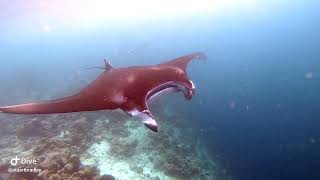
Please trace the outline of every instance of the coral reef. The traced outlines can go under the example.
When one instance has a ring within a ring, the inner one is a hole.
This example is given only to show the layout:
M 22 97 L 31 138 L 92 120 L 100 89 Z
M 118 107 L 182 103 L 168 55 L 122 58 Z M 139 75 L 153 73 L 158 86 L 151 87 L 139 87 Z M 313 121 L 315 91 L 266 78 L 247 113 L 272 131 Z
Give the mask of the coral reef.
M 138 140 L 133 140 L 126 138 L 113 138 L 110 143 L 110 152 L 111 154 L 125 158 L 127 158 L 135 154 L 135 148 L 136 148 L 138 144 Z
M 87 146 L 87 142 L 89 142 L 91 137 L 90 132 L 92 128 L 92 124 L 88 122 L 87 118 L 85 117 L 81 117 L 81 118 L 72 122 L 69 128 L 68 129 L 67 134 L 64 141 L 69 144 L 72 145 L 78 146 L 82 148 L 86 147 Z
M 168 154 L 168 156 L 162 160 L 160 160 L 161 164 L 162 164 L 159 168 L 163 170 L 167 174 L 171 176 L 175 176 L 180 178 L 185 179 L 193 177 L 196 177 L 200 175 L 200 170 L 201 164 L 198 159 L 192 156 L 182 157 L 184 156 L 173 154 Z
M 70 115 L 67 117 L 62 117 L 57 115 L 51 116 L 41 119 L 41 115 L 39 118 L 34 118 L 18 122 L 16 126 L 16 135 L 18 139 L 14 140 L 16 146 L 18 144 L 22 146 L 17 150 L 6 155 L 4 151 L 0 151 L 1 159 L 5 159 L 0 164 L 0 178 L 4 178 L 9 180 L 26 179 L 48 179 L 53 180 L 58 179 L 83 180 L 87 179 L 102 180 L 109 180 L 116 179 L 111 175 L 107 175 L 101 176 L 98 169 L 94 166 L 86 166 L 81 163 L 79 154 L 90 144 L 91 136 L 92 124 L 87 120 L 90 115 L 86 116 Z M 10 165 L 8 160 L 16 155 L 16 153 L 24 158 L 37 160 L 37 164 L 19 164 L 15 166 Z M 25 169 L 40 169 L 42 172 L 8 172 L 8 168 Z M 61 136 L 61 132 L 65 132 L 63 136 Z M 32 146 L 27 146 L 27 144 L 32 144 Z
M 219 168 L 214 159 L 209 156 L 194 136 L 192 128 L 186 122 L 186 117 L 167 107 L 151 104 L 161 127 L 160 132 L 154 134 L 144 127 L 140 120 L 131 118 L 119 111 L 110 111 L 87 113 L 76 113 L 53 115 L 21 116 L 0 114 L 0 124 L 5 130 L 0 132 L 0 155 L 1 159 L 0 166 L 0 178 L 11 180 L 19 179 L 58 180 L 63 179 L 78 180 L 141 180 L 174 180 L 178 179 L 195 180 L 214 180 L 219 172 Z M 23 158 L 36 159 L 37 163 L 32 165 L 18 164 L 15 168 L 41 169 L 40 173 L 9 173 L 7 168 L 14 168 L 8 161 L 18 155 Z
M 202 173 L 204 170 L 208 169 L 209 174 L 206 179 L 214 179 L 215 167 L 208 167 L 207 163 L 208 159 L 200 159 L 194 154 L 195 147 L 190 146 L 190 143 L 194 142 L 191 134 L 187 135 L 178 131 L 177 131 L 169 136 L 168 134 L 164 134 L 161 136 L 155 136 L 151 142 L 149 143 L 153 146 L 149 146 L 150 150 L 161 149 L 162 156 L 157 155 L 149 158 L 154 163 L 154 168 L 162 170 L 165 174 L 182 179 L 205 179 Z M 174 127 L 166 127 L 170 132 L 177 130 L 177 128 L 171 129 Z M 171 148 L 164 148 L 169 147 Z M 183 137 L 179 136 L 185 136 Z
M 49 136 L 50 136 L 50 133 L 49 128 L 52 128 L 52 125 L 46 125 L 51 127 L 46 128 L 45 124 L 42 124 L 42 121 L 36 118 L 33 119 L 27 122 L 20 127 L 18 127 L 16 131 L 16 135 L 18 139 L 25 139 L 31 137 Z
M 97 165 L 102 173 L 110 173 L 121 179 L 159 179 L 163 180 L 184 179 L 189 179 L 214 180 L 217 169 L 216 165 L 208 163 L 210 157 L 202 157 L 202 159 L 197 155 L 196 138 L 193 136 L 191 128 L 185 129 L 174 127 L 170 118 L 164 117 L 169 121 L 163 122 L 159 133 L 152 133 L 142 126 L 140 121 L 124 121 L 127 123 L 122 123 L 108 117 L 108 120 L 101 120 L 96 123 L 114 128 L 122 129 L 115 131 L 104 129 L 100 129 L 104 135 L 84 153 L 82 155 L 83 162 L 86 164 Z M 125 131 L 126 135 L 120 137 Z M 171 118 L 177 118 L 177 116 L 172 116 Z M 106 159 L 106 161 L 100 159 Z
M 53 180 L 58 179 L 58 180 L 62 179 L 83 180 L 87 179 L 89 180 L 93 179 L 94 180 L 99 180 L 112 179 L 112 175 L 100 176 L 99 174 L 99 170 L 92 166 L 85 166 L 81 165 L 80 158 L 78 154 L 72 154 L 72 151 L 64 149 L 63 150 L 45 154 L 41 155 L 37 164 L 32 166 L 28 165 L 27 166 L 23 165 L 16 167 L 21 169 L 25 168 L 32 169 L 36 168 L 37 169 L 41 169 L 41 173 L 9 173 L 8 180 L 25 179 L 46 179 Z

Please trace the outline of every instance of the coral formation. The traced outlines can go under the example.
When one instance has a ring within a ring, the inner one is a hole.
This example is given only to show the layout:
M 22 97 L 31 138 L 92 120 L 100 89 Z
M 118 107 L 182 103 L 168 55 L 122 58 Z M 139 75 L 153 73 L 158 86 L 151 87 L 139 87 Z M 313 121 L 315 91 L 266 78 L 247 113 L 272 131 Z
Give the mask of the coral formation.
M 135 148 L 136 148 L 138 144 L 138 140 L 133 140 L 126 138 L 113 138 L 110 143 L 110 153 L 116 155 L 116 156 L 120 156 L 126 158 L 131 156 L 135 154 Z
M 161 149 L 163 156 L 155 156 L 150 158 L 154 165 L 154 168 L 162 170 L 166 174 L 173 177 L 177 177 L 181 179 L 196 179 L 201 176 L 201 172 L 205 169 L 211 169 L 209 177 L 206 179 L 213 179 L 214 175 L 214 167 L 207 167 L 207 159 L 200 159 L 194 154 L 195 147 L 191 147 L 190 143 L 194 142 L 191 135 L 187 136 L 185 134 L 181 134 L 178 130 L 170 136 L 168 134 L 164 134 L 161 136 L 155 136 L 151 142 L 152 146 L 150 146 L 150 150 Z M 175 131 L 170 127 L 166 127 L 170 132 Z M 190 137 L 188 138 L 183 138 L 179 136 Z M 169 147 L 171 148 L 164 148 Z M 177 130 L 177 128 L 174 129 Z
M 179 179 L 214 180 L 219 170 L 203 149 L 198 146 L 199 142 L 193 135 L 192 129 L 185 122 L 184 116 L 177 114 L 167 107 L 166 114 L 161 114 L 163 107 L 156 105 L 154 110 L 158 115 L 157 119 L 161 122 L 161 130 L 158 134 L 151 132 L 144 127 L 140 120 L 128 118 L 125 114 L 118 111 L 104 112 L 59 114 L 60 115 L 32 116 L 0 115 L 0 124 L 6 128 L 6 132 L 1 131 L 0 144 L 0 157 L 5 160 L 0 163 L 0 178 L 12 180 L 17 179 L 41 179 L 58 180 L 62 179 L 79 180 L 85 179 L 118 180 L 129 180 L 142 179 L 149 180 L 174 180 Z M 37 164 L 31 165 L 19 164 L 14 168 L 36 168 L 41 169 L 41 173 L 8 173 L 8 168 L 12 168 L 8 160 L 16 155 L 31 159 L 37 159 Z M 3 119 L 10 119 L 12 121 L 4 123 Z
M 34 137 L 49 136 L 50 134 L 48 130 L 52 127 L 52 125 L 47 129 L 46 129 L 44 124 L 42 124 L 42 121 L 36 118 L 33 119 L 27 122 L 20 127 L 18 127 L 16 131 L 16 135 L 18 139 L 26 139 L 30 137 Z
M 192 179 L 211 180 L 215 179 L 215 175 L 217 168 L 208 163 L 208 157 L 204 157 L 200 159 L 196 152 L 196 140 L 192 134 L 192 130 L 174 127 L 171 123 L 170 118 L 166 117 L 169 122 L 162 122 L 161 131 L 155 134 L 147 130 L 141 125 L 139 121 L 128 121 L 124 124 L 113 120 L 108 120 L 107 125 L 128 130 L 116 131 L 102 130 L 104 138 L 99 139 L 101 141 L 92 145 L 87 152 L 82 155 L 83 162 L 86 164 L 97 164 L 102 173 L 106 173 L 110 172 L 120 179 L 159 179 L 163 180 L 184 179 Z M 117 136 L 124 131 L 128 134 L 122 137 Z M 102 159 L 108 159 L 108 163 L 101 160 Z M 106 123 L 103 120 L 100 124 Z M 177 118 L 175 115 L 171 118 Z M 116 126 L 113 124 L 115 122 Z
M 79 153 L 85 149 L 88 143 L 90 143 L 91 137 L 92 123 L 88 122 L 86 117 L 70 116 L 67 122 L 63 127 L 57 120 L 64 121 L 60 116 L 50 116 L 45 119 L 31 119 L 28 121 L 22 121 L 17 127 L 17 137 L 22 140 L 20 144 L 25 145 L 25 142 L 32 143 L 34 146 L 23 147 L 27 150 L 24 157 L 25 158 L 38 160 L 36 164 L 20 164 L 13 166 L 8 163 L 8 160 L 0 164 L 0 177 L 10 180 L 23 179 L 51 179 L 49 180 L 60 179 L 81 180 L 86 179 L 105 180 L 114 179 L 114 177 L 110 175 L 101 176 L 98 169 L 93 166 L 86 166 L 81 163 Z M 25 172 L 21 173 L 17 172 L 8 172 L 8 168 L 27 169 L 40 169 L 42 172 Z M 60 131 L 67 132 L 63 137 L 59 136 Z M 52 118 L 56 119 L 51 122 L 48 121 Z M 59 131 L 53 129 L 59 128 Z M 72 120 L 75 118 L 80 118 L 78 119 Z

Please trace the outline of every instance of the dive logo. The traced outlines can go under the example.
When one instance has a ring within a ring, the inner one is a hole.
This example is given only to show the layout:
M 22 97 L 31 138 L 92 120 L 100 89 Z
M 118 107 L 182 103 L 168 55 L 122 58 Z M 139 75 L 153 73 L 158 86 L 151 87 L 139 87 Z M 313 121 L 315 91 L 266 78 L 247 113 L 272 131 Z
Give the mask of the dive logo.
M 20 161 L 20 164 L 25 165 L 23 164 L 35 165 L 37 164 L 37 160 L 35 159 L 22 158 L 18 158 L 16 155 L 14 159 L 13 157 L 10 161 L 10 163 L 12 166 L 16 166 Z
M 37 164 L 37 160 L 36 159 L 22 158 L 18 158 L 18 156 L 15 156 L 15 158 L 12 158 L 10 161 L 11 166 L 24 165 L 31 165 L 30 167 Z M 37 168 L 38 167 L 28 168 L 17 168 L 15 167 L 11 168 L 12 167 L 8 168 L 8 172 L 11 173 L 40 173 L 41 171 L 41 169 Z

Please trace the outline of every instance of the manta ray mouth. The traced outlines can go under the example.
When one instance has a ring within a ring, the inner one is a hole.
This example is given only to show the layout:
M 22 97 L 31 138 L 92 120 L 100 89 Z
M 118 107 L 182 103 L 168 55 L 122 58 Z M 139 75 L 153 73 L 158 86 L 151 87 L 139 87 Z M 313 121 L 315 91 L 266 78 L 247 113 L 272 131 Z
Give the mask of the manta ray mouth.
M 192 98 L 195 92 L 195 87 L 192 81 L 190 80 L 191 87 L 188 87 L 188 85 L 180 82 L 171 81 L 160 85 L 148 92 L 146 100 L 147 101 L 161 94 L 173 92 L 178 92 L 182 91 L 186 99 L 188 99 L 188 100 Z M 146 110 L 142 112 L 135 110 L 127 113 L 132 116 L 139 116 L 142 120 L 145 126 L 149 129 L 154 132 L 158 132 L 159 131 L 159 127 L 156 121 L 152 115 L 151 114 L 149 110 Z
M 171 81 L 160 85 L 153 89 L 149 92 L 148 92 L 147 96 L 147 100 L 151 99 L 162 94 L 173 92 L 183 92 L 184 95 L 187 100 L 188 98 L 188 100 L 192 98 L 195 92 L 195 88 L 191 80 L 190 80 L 192 87 L 190 88 L 183 84 L 179 82 Z

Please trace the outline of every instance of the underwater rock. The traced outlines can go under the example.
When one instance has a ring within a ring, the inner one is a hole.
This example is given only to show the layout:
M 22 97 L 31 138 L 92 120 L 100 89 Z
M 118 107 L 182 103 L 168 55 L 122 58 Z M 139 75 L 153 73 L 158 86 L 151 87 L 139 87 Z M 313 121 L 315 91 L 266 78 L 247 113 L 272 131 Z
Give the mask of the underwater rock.
M 151 180 L 161 180 L 157 175 L 156 177 L 152 177 Z
M 8 169 L 10 165 L 10 162 L 8 161 L 3 161 L 1 162 L 0 163 L 0 174 L 2 172 L 6 172 Z
M 72 152 L 73 150 L 69 150 L 68 145 L 67 148 L 63 148 L 59 150 L 53 151 L 48 151 L 50 150 L 42 151 L 42 156 L 33 156 L 29 159 L 39 157 L 39 160 L 37 164 L 33 166 L 27 166 L 27 168 L 36 168 L 41 169 L 40 173 L 27 174 L 23 173 L 19 174 L 20 173 L 10 173 L 9 176 L 12 179 L 47 179 L 54 180 L 59 179 L 82 180 L 89 179 L 100 180 L 107 179 L 99 175 L 99 171 L 96 167 L 90 166 L 85 166 L 81 165 L 81 163 L 79 155 Z M 17 168 L 24 168 L 24 166 L 17 166 Z
M 16 135 L 18 139 L 26 139 L 30 137 L 35 137 L 48 136 L 49 134 L 49 133 L 46 128 L 42 125 L 41 121 L 35 118 L 30 121 L 27 122 L 21 127 L 16 130 Z
M 148 159 L 153 164 L 153 168 L 160 170 L 168 176 L 177 178 L 182 179 L 196 179 L 200 177 L 204 177 L 202 174 L 202 169 L 207 168 L 207 164 L 208 164 L 206 160 L 201 160 L 195 153 L 195 146 L 189 146 L 190 142 L 194 142 L 192 134 L 188 134 L 185 130 L 183 133 L 178 129 L 171 126 L 164 126 L 162 127 L 163 133 L 156 136 L 150 136 L 150 140 L 148 142 L 149 145 L 147 147 L 150 152 L 161 149 L 161 154 L 157 155 L 149 156 Z M 206 178 L 201 178 L 199 179 L 212 180 L 214 176 L 211 170 Z
M 79 119 L 75 121 L 74 121 L 71 127 L 74 130 L 79 132 L 86 133 L 92 128 L 92 126 L 88 121 L 86 117 L 83 117 Z
M 82 117 L 78 115 L 67 116 L 70 118 L 77 118 L 77 120 L 67 119 L 68 120 L 63 119 L 63 116 L 55 115 L 46 117 L 44 120 L 37 119 L 40 117 L 35 118 L 30 121 L 22 121 L 23 124 L 20 126 L 16 132 L 17 138 L 24 139 L 28 138 L 28 142 L 34 145 L 24 150 L 32 150 L 23 158 L 37 159 L 37 164 L 32 166 L 17 165 L 16 168 L 36 168 L 41 169 L 41 173 L 8 173 L 8 180 L 27 179 L 32 179 L 37 180 L 48 179 L 52 180 L 59 179 L 81 180 L 88 179 L 97 180 L 110 179 L 114 176 L 106 177 L 100 176 L 96 167 L 82 165 L 78 154 L 89 144 L 92 137 L 92 123 L 89 122 L 86 117 Z M 11 164 L 3 163 L 0 166 L 5 172 Z M 58 135 L 61 131 L 66 132 L 68 131 L 64 137 L 59 137 Z
M 50 180 L 60 180 L 61 179 L 59 175 L 58 174 L 54 174 L 50 176 L 49 179 Z
M 136 148 L 138 144 L 138 140 L 133 140 L 126 138 L 114 138 L 111 140 L 110 147 L 110 153 L 114 154 L 115 155 L 126 157 L 129 157 L 135 154 L 135 148 Z
M 33 154 L 36 155 L 41 156 L 39 155 L 45 154 L 51 152 L 60 152 L 65 150 L 66 149 L 72 150 L 77 149 L 79 148 L 77 147 L 75 147 L 68 144 L 61 140 L 52 138 L 41 138 L 37 143 L 33 149 Z
M 161 168 L 162 164 L 162 162 L 158 159 L 156 158 L 152 161 L 153 163 L 154 168 L 159 169 Z
M 69 163 L 65 165 L 63 169 L 63 171 L 71 173 L 75 171 L 76 170 L 78 169 L 71 163 Z
M 184 157 L 179 155 L 169 154 L 165 161 L 161 167 L 164 171 L 167 174 L 171 176 L 179 177 L 182 179 L 184 179 L 192 177 L 197 177 L 200 175 L 200 171 L 201 163 L 197 158 L 189 156 Z
M 22 118 L 19 124 L 24 124 L 19 129 L 25 126 L 36 127 L 43 129 L 37 136 L 31 134 L 27 141 L 19 141 L 11 144 L 15 147 L 19 144 L 27 142 L 33 146 L 22 151 L 26 152 L 29 151 L 30 158 L 35 158 L 39 160 L 35 167 L 40 168 L 43 172 L 36 174 L 24 175 L 10 174 L 10 179 L 22 179 L 79 180 L 115 180 L 114 174 L 119 179 L 146 179 L 150 180 L 171 179 L 190 179 L 213 180 L 215 175 L 210 171 L 203 171 L 209 163 L 201 162 L 194 146 L 193 134 L 185 129 L 173 125 L 172 120 L 176 117 L 168 118 L 160 114 L 158 119 L 164 119 L 161 126 L 161 132 L 155 135 L 144 130 L 139 121 L 132 121 L 125 114 L 114 111 L 115 112 L 91 113 L 73 113 L 66 115 L 35 116 L 34 121 L 40 121 L 29 124 L 26 119 Z M 106 148 L 99 148 L 91 154 L 84 154 L 92 144 L 96 144 L 98 142 L 107 142 Z M 44 131 L 48 131 L 56 136 L 51 136 L 41 137 Z M 4 169 L 8 169 L 8 164 L 0 165 Z M 80 160 L 79 155 L 86 158 Z M 180 117 L 177 121 L 184 120 Z M 23 129 L 22 134 L 27 133 Z M 1 140 L 7 143 L 3 137 Z M 102 174 L 113 174 L 111 175 L 99 175 Z M 162 110 L 160 107 L 159 111 L 161 114 Z M 6 154 L 4 157 L 11 157 Z M 16 142 L 16 138 L 11 138 Z M 62 132 L 62 136 L 58 136 Z M 207 169 L 211 170 L 209 166 Z
M 111 175 L 103 175 L 101 178 L 101 180 L 115 180 L 115 177 Z
M 80 164 L 80 156 L 77 154 L 73 154 L 69 157 L 69 161 L 74 164 Z
M 111 131 L 111 133 L 117 136 L 118 137 L 128 137 L 129 135 L 128 131 L 126 130 L 128 129 L 120 128 L 113 128 Z
M 144 173 L 143 172 L 143 168 L 139 166 L 133 165 L 134 164 L 130 165 L 130 169 L 140 174 Z
M 49 130 L 56 129 L 58 124 L 57 125 L 56 121 L 52 120 L 54 121 L 50 120 L 45 120 L 41 121 L 41 123 L 42 127 L 46 130 Z
M 0 119 L 0 125 L 1 129 L 0 134 L 2 136 L 11 134 L 15 133 L 15 128 L 11 123 L 7 123 L 9 122 L 5 120 L 7 119 Z
M 93 127 L 91 123 L 89 123 L 86 117 L 83 117 L 73 122 L 69 128 L 68 132 L 69 132 L 64 140 L 67 144 L 78 146 L 80 148 L 84 148 L 88 145 L 87 144 L 91 139 L 90 131 L 91 131 Z

